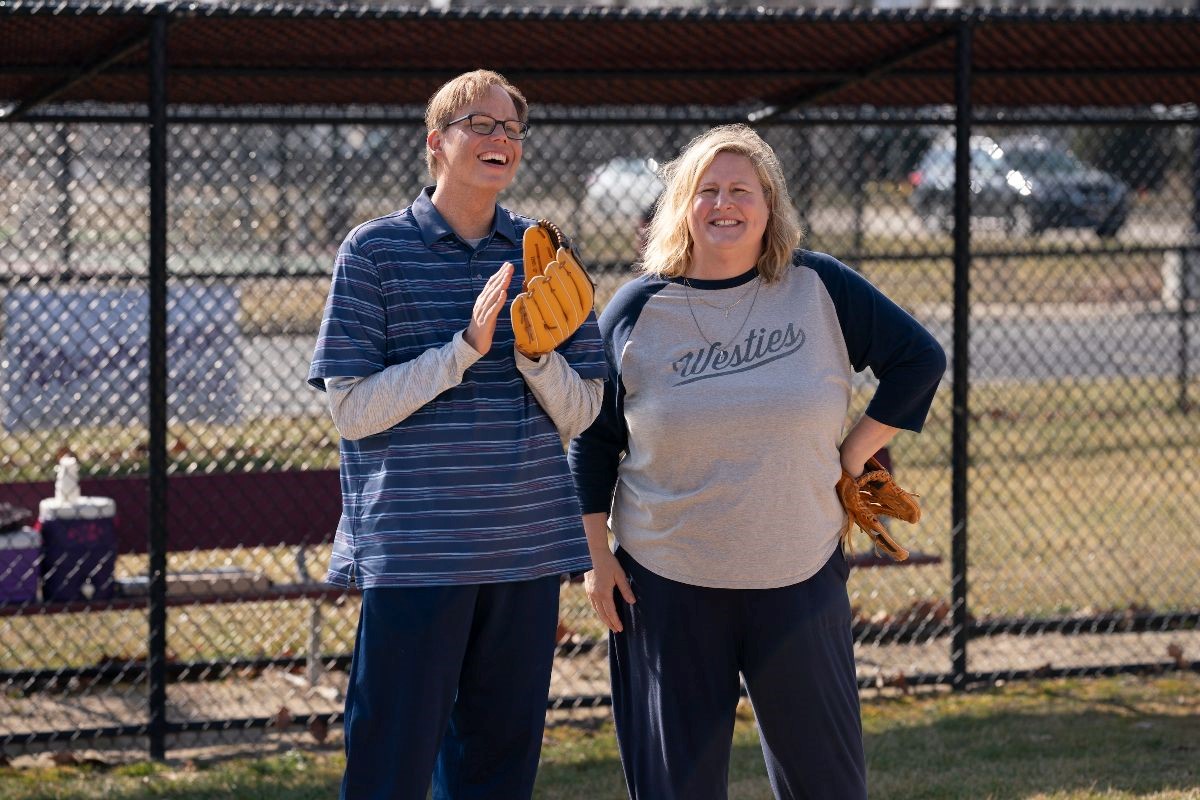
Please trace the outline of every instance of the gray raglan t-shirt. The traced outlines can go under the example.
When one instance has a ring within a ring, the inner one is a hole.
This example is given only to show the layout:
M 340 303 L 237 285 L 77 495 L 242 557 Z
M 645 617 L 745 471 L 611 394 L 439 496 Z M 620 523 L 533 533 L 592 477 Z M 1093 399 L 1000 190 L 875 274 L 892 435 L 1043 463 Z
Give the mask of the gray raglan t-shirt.
M 610 523 L 618 544 L 643 566 L 666 578 L 698 586 L 729 588 L 773 588 L 798 583 L 815 574 L 835 549 L 845 516 L 834 488 L 841 471 L 839 450 L 850 399 L 852 371 L 871 367 L 880 385 L 866 413 L 888 425 L 920 431 L 946 363 L 941 347 L 916 321 L 853 271 L 829 256 L 800 250 L 781 281 L 766 285 L 753 270 L 726 281 L 669 280 L 641 277 L 623 286 L 599 319 L 611 370 L 599 419 L 571 445 L 570 458 L 584 513 L 611 511 Z

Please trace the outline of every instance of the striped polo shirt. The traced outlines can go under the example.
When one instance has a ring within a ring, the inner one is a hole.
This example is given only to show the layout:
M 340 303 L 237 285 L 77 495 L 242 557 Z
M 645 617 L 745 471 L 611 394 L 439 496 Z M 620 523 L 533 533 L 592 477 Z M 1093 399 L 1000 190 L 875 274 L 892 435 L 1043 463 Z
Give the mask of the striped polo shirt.
M 612 369 L 599 417 L 571 446 L 570 456 L 585 513 L 608 512 L 616 542 L 643 566 L 662 577 L 697 586 L 737 589 L 777 588 L 801 582 L 816 573 L 835 550 L 845 516 L 834 487 L 841 473 L 839 448 L 851 400 L 851 372 L 870 368 L 880 383 L 865 413 L 882 423 L 919 432 L 947 364 L 941 346 L 918 322 L 855 272 L 828 255 L 797 250 L 793 264 L 776 284 L 763 284 L 755 269 L 727 280 L 666 280 L 644 276 L 623 285 L 599 318 Z
M 431 202 L 432 187 L 426 188 L 410 207 L 356 227 L 341 245 L 308 380 L 324 391 L 324 378 L 368 376 L 446 345 L 468 326 L 476 298 L 488 279 L 508 260 L 517 267 L 489 352 L 465 370 L 461 381 L 391 428 L 365 438 L 340 442 L 342 510 L 326 580 L 334 585 L 364 588 L 520 581 L 590 568 L 578 502 L 557 429 L 517 371 L 509 306 L 523 281 L 522 235 L 535 221 L 497 206 L 491 232 L 474 247 L 455 234 Z M 580 330 L 557 350 L 582 378 L 603 378 L 607 371 L 595 315 L 590 315 Z

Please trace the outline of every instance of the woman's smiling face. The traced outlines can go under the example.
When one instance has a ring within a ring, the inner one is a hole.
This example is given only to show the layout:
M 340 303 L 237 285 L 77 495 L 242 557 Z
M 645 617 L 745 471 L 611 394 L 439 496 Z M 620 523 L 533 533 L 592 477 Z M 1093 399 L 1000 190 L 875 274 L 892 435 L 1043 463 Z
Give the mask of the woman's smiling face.
M 762 251 L 763 239 L 770 213 L 765 193 L 753 163 L 745 156 L 730 151 L 718 154 L 700 177 L 689 210 L 688 225 L 694 244 L 694 256 L 719 256 L 723 259 L 736 258 L 747 268 L 754 265 Z

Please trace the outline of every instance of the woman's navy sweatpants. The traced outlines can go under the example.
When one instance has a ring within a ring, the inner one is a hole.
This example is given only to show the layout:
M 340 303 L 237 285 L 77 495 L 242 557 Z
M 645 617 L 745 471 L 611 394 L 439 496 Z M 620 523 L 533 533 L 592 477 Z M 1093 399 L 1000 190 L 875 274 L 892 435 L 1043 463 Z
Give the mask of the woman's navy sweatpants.
M 800 583 L 776 589 L 713 589 L 679 583 L 654 574 L 621 549 L 617 553 L 637 601 L 630 606 L 615 594 L 624 632 L 610 635 L 610 664 L 617 737 L 630 797 L 634 800 L 725 800 L 733 729 L 742 676 L 753 706 L 771 784 L 777 799 L 861 800 L 866 797 L 865 764 L 848 595 L 845 586 L 849 568 L 839 547 L 817 574 Z

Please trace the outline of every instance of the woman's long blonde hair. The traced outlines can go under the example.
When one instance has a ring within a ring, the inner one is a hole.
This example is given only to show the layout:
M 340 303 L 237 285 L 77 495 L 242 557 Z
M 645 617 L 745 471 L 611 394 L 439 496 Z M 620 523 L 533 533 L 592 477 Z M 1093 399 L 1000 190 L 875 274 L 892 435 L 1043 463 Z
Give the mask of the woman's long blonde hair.
M 753 165 L 763 188 L 769 211 L 762 249 L 756 265 L 763 280 L 769 283 L 778 280 L 791 263 L 794 251 L 802 239 L 802 230 L 775 151 L 753 130 L 742 123 L 716 127 L 693 139 L 676 158 L 663 167 L 664 190 L 656 204 L 640 269 L 647 274 L 665 278 L 682 277 L 690 264 L 694 242 L 687 223 L 690 206 L 700 179 L 718 154 L 727 152 L 745 156 Z

